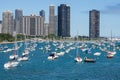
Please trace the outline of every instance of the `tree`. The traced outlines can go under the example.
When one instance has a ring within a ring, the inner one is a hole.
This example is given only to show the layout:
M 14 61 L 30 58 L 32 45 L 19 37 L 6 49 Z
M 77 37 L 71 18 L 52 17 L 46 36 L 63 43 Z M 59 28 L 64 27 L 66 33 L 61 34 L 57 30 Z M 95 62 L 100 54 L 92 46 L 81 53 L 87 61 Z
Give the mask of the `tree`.
M 24 40 L 25 39 L 25 35 L 21 34 L 17 34 L 17 40 Z
M 11 41 L 9 42 L 14 41 L 14 37 L 12 35 L 4 33 L 1 33 L 0 36 L 0 42 L 5 41 Z
M 49 33 L 48 38 L 54 40 L 52 39 L 56 38 L 56 35 L 54 34 L 50 34 Z

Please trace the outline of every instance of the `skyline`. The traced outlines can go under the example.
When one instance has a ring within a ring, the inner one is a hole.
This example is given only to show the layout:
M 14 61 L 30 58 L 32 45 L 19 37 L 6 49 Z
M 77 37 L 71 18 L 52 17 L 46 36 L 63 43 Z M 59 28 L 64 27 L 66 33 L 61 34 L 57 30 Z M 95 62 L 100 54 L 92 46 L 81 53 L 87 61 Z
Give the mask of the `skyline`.
M 0 20 L 2 20 L 2 12 L 9 10 L 13 12 L 15 17 L 15 9 L 21 9 L 23 10 L 23 14 L 24 16 L 28 15 L 28 16 L 33 13 L 36 13 L 34 14 L 39 15 L 39 11 L 44 10 L 45 10 L 46 20 L 46 22 L 49 22 L 49 7 L 52 3 L 55 7 L 55 15 L 57 15 L 57 9 L 60 4 L 68 4 L 71 8 L 71 36 L 75 36 L 79 31 L 79 35 L 83 35 L 88 36 L 89 34 L 89 11 L 93 9 L 96 9 L 100 11 L 100 36 L 110 36 L 111 33 L 110 33 L 112 29 L 113 36 L 115 36 L 120 37 L 119 29 L 120 23 L 120 1 L 109 0 L 103 1 L 105 0 L 95 1 L 97 0 L 93 0 L 87 1 L 89 0 L 83 0 L 79 1 L 79 0 L 74 1 L 68 0 L 67 1 L 63 0 L 57 1 L 53 0 L 47 1 L 42 1 L 26 0 L 27 1 L 21 0 L 11 1 L 5 0 L 1 0 L 2 5 L 1 3 L 0 8 L 1 6 L 0 13 Z

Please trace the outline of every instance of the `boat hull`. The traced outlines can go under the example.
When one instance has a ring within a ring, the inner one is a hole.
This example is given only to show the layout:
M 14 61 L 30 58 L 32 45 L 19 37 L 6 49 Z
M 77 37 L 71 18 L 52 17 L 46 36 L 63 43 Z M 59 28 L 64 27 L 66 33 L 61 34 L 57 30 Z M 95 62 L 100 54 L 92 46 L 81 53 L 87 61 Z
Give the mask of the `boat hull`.
M 15 67 L 20 63 L 16 61 L 11 61 L 13 62 L 8 62 L 4 64 L 4 68 L 7 69 L 14 67 Z
M 82 62 L 82 58 L 75 57 L 77 58 L 73 59 L 76 61 L 74 62 Z
M 22 57 L 18 58 L 18 61 L 27 61 L 28 59 L 28 57 Z
M 84 60 L 84 62 L 95 63 L 97 61 L 93 60 Z

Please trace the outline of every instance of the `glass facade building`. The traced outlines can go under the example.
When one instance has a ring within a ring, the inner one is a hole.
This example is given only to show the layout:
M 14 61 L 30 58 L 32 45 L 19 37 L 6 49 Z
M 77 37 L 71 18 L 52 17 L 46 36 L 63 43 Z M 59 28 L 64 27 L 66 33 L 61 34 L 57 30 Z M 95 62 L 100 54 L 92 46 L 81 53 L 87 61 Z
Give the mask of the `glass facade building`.
M 18 33 L 23 33 L 23 11 L 18 9 L 16 9 L 15 12 L 15 22 L 14 31 L 16 31 Z
M 60 4 L 62 5 L 58 6 L 58 36 L 65 37 L 70 37 L 70 6 L 68 6 L 65 4 Z

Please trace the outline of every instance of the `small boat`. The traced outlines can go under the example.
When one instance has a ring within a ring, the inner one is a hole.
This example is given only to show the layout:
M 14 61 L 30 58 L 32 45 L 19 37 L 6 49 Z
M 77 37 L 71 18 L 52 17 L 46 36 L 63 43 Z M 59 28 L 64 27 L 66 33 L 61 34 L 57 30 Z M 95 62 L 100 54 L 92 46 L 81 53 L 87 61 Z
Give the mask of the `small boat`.
M 79 47 L 78 43 L 79 44 L 77 41 L 76 45 L 77 45 L 76 48 L 76 56 L 74 60 L 77 62 L 82 62 L 82 58 L 79 56 L 78 49 L 78 45 Z M 78 33 L 77 35 L 77 39 L 78 41 Z
M 6 45 L 5 44 L 4 49 L 8 49 L 8 46 Z
M 2 52 L 5 52 L 3 53 L 9 52 L 15 49 L 8 49 Z
M 94 53 L 95 56 L 100 56 L 102 54 L 99 52 Z
M 84 59 L 85 62 L 89 62 L 93 63 L 97 61 L 95 59 L 91 59 L 86 57 Z
M 28 60 L 28 56 L 27 55 L 23 55 L 17 59 L 19 60 L 17 61 L 27 61 Z
M 82 58 L 80 58 L 79 56 L 74 59 L 76 62 L 82 62 Z
M 26 50 L 22 53 L 22 56 L 18 58 L 18 61 L 27 61 L 29 57 L 28 56 L 29 52 L 28 49 L 24 49 Z
M 8 61 L 8 62 L 4 64 L 4 68 L 7 69 L 15 67 L 20 63 L 17 61 L 18 56 L 17 53 L 16 45 L 17 46 L 16 38 L 15 37 L 14 49 L 14 53 L 11 55 L 10 55 L 9 59 L 10 57 L 10 61 Z
M 10 61 L 8 61 L 8 62 L 4 64 L 4 68 L 7 69 L 15 67 L 20 63 L 16 60 L 18 57 L 18 55 L 11 55 L 10 57 Z
M 65 52 L 58 52 L 57 55 L 59 56 L 63 56 Z
M 28 55 L 29 54 L 29 50 L 26 48 L 24 52 L 21 54 L 25 55 Z
M 58 58 L 58 57 L 55 53 L 51 53 L 48 57 L 48 60 L 53 60 Z
M 109 54 L 108 53 L 107 58 L 113 58 L 114 55 L 113 54 Z
M 108 58 L 113 58 L 116 53 L 117 52 L 108 52 L 107 57 Z
M 89 50 L 86 48 L 81 48 L 82 52 L 85 52 Z
M 14 54 L 9 56 L 9 57 L 11 60 L 15 58 L 16 60 L 18 57 L 18 55 L 14 53 Z
M 110 54 L 115 55 L 116 53 L 114 50 L 113 52 L 111 51 L 107 53 Z
M 10 61 L 4 64 L 4 68 L 7 69 L 14 67 L 15 67 L 20 63 L 16 61 Z
M 69 53 L 71 49 L 70 48 L 65 51 L 67 53 Z

